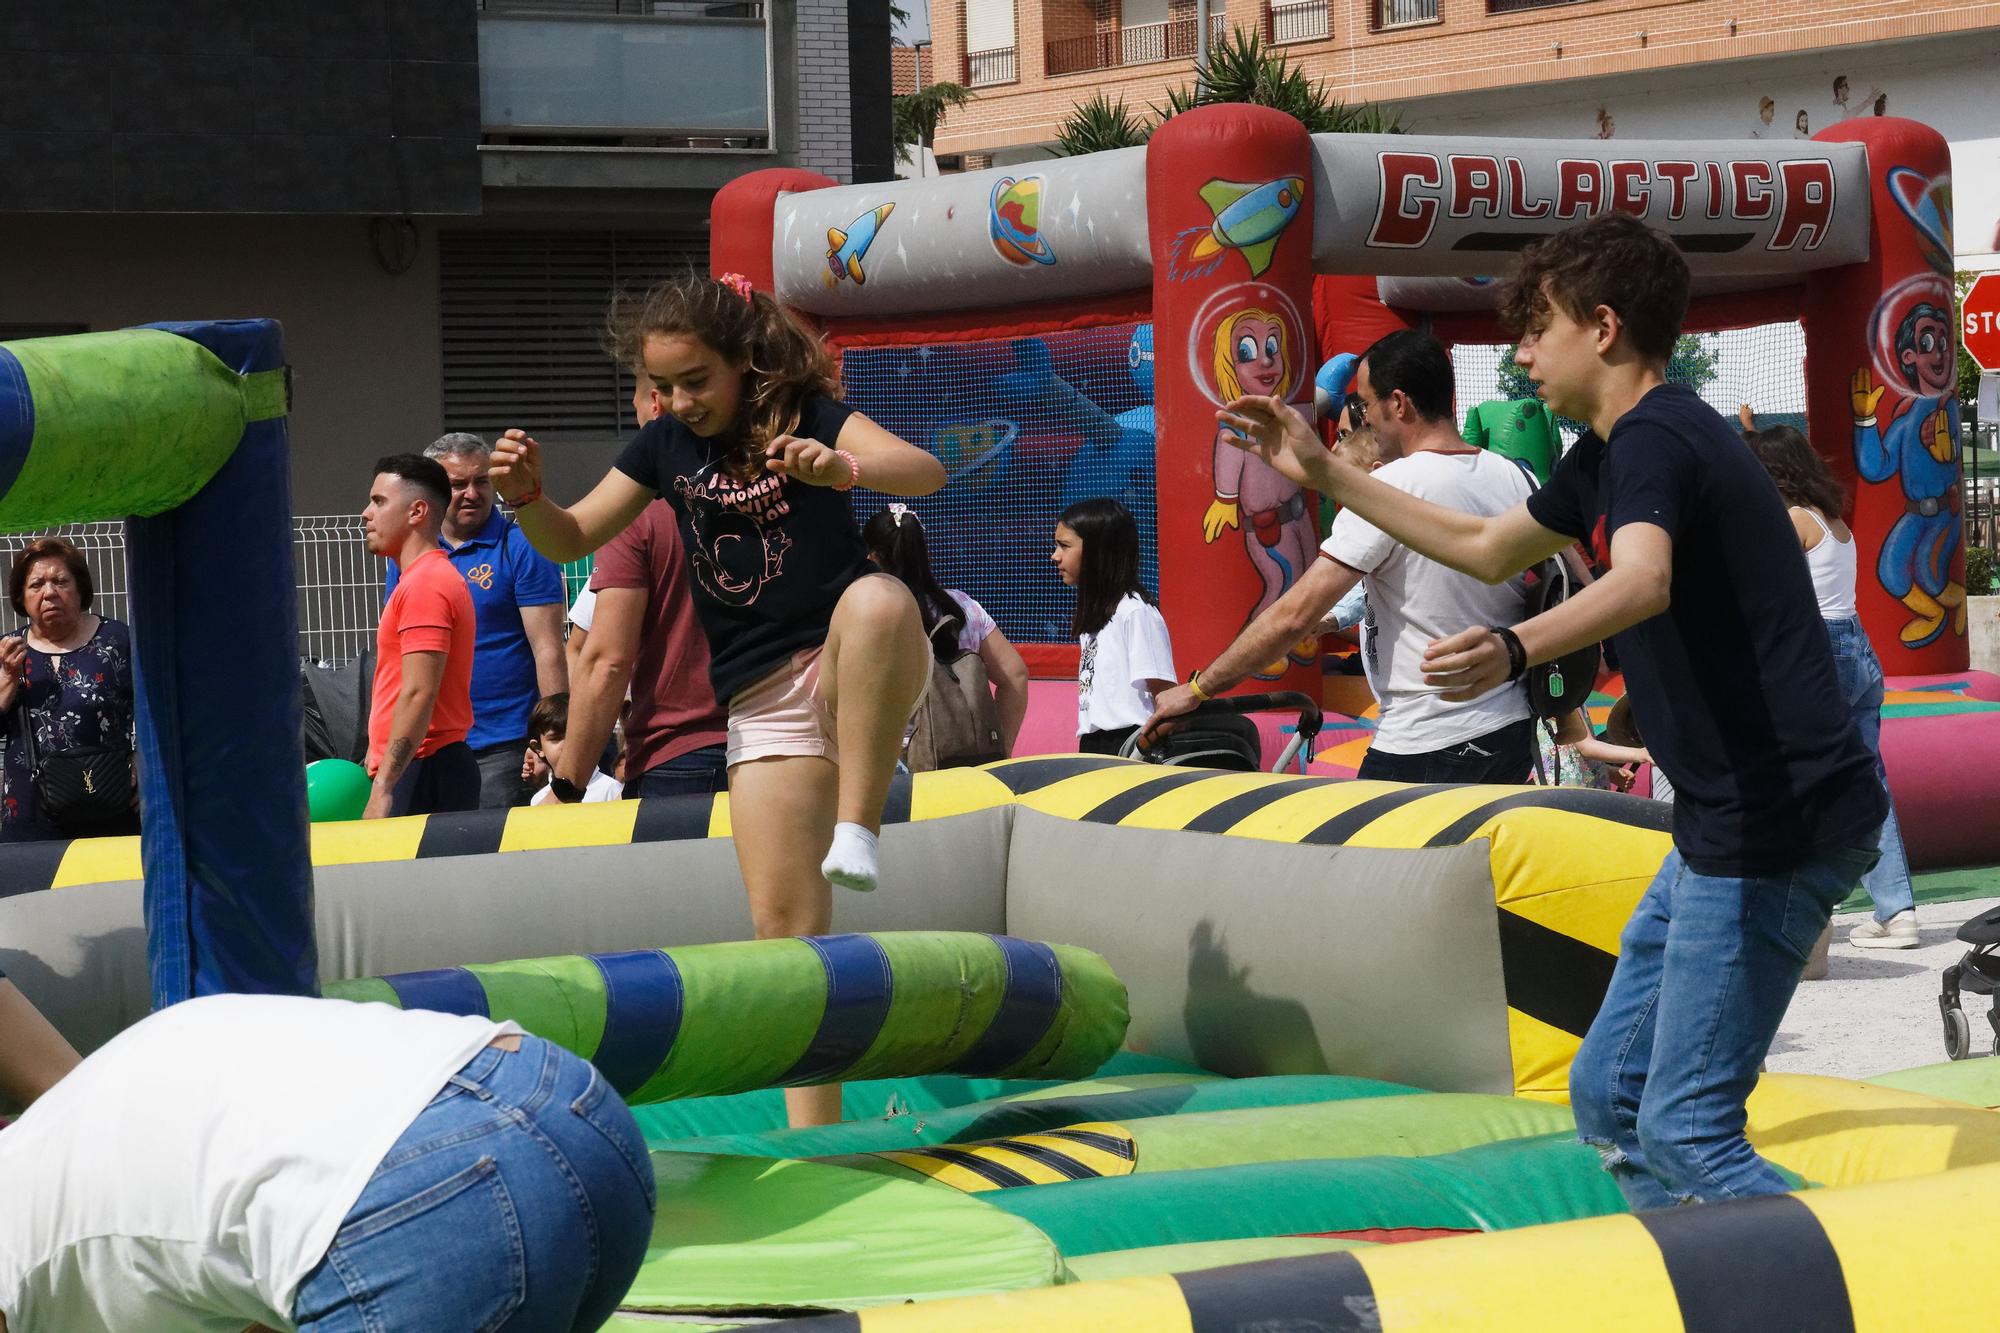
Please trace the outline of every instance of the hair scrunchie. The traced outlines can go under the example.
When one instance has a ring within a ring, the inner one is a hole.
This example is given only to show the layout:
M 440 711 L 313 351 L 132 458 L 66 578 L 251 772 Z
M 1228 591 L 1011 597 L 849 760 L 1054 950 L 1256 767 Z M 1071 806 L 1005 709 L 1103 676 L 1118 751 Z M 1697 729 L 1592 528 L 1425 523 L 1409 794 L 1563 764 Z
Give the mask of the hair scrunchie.
M 737 272 L 728 272 L 719 276 L 716 281 L 732 290 L 747 304 L 752 303 L 753 286 L 749 277 Z

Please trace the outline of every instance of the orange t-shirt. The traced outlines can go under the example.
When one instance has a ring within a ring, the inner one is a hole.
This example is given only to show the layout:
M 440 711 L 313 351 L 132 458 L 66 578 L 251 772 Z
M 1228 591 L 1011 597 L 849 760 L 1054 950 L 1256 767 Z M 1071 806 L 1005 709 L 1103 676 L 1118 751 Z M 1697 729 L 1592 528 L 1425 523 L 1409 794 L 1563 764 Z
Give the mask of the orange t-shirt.
M 426 735 L 415 757 L 428 757 L 442 747 L 464 739 L 472 723 L 470 685 L 475 639 L 475 610 L 462 576 L 440 550 L 427 551 L 405 570 L 383 610 L 378 629 L 367 769 L 371 777 L 377 772 L 388 740 L 395 705 L 402 686 L 402 657 L 409 652 L 445 652 L 444 671 Z

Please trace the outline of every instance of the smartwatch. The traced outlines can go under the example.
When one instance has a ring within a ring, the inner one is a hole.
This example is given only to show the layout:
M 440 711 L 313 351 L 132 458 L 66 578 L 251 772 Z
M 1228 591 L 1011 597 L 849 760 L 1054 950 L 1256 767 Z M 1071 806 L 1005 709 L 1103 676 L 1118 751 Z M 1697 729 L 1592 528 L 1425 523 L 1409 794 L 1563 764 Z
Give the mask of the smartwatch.
M 561 776 L 551 775 L 549 786 L 558 801 L 565 803 L 580 803 L 584 798 L 585 790 Z

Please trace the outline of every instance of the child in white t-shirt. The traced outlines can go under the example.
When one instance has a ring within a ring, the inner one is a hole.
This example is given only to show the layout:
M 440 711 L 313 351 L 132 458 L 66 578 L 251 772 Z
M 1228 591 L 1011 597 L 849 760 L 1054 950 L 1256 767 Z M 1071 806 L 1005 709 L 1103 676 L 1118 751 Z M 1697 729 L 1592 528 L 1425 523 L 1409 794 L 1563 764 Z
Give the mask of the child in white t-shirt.
M 1077 589 L 1078 601 L 1073 623 L 1080 645 L 1078 708 L 1079 748 L 1086 753 L 1116 754 L 1127 738 L 1152 715 L 1155 693 L 1174 685 L 1176 677 L 1168 628 L 1150 593 L 1139 581 L 1139 544 L 1136 523 L 1123 505 L 1106 497 L 1079 502 L 1065 511 L 1057 523 L 1051 559 L 1064 583 Z
M 544 775 L 553 774 L 559 764 L 566 736 L 569 696 L 566 692 L 540 698 L 531 714 L 529 748 L 531 756 L 539 756 L 543 763 L 539 767 Z M 594 766 L 581 799 L 583 803 L 615 801 L 623 798 L 622 782 Z M 546 781 L 529 803 L 536 805 L 556 803 L 557 797 Z

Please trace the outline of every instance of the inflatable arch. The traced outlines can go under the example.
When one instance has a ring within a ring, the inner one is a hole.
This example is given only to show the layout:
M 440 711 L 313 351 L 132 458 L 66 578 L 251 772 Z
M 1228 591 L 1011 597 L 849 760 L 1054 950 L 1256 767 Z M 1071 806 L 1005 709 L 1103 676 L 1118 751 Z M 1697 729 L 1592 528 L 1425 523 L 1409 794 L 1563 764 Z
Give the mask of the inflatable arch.
M 279 325 L 266 320 L 184 323 L 0 344 L 0 530 L 20 533 L 70 522 L 125 518 L 143 823 L 146 939 L 153 1007 L 218 991 L 312 993 L 317 971 L 303 777 L 296 740 L 302 728 L 286 419 L 290 389 Z M 38 865 L 54 869 L 70 843 L 9 847 L 14 866 L 0 896 L 29 888 Z

